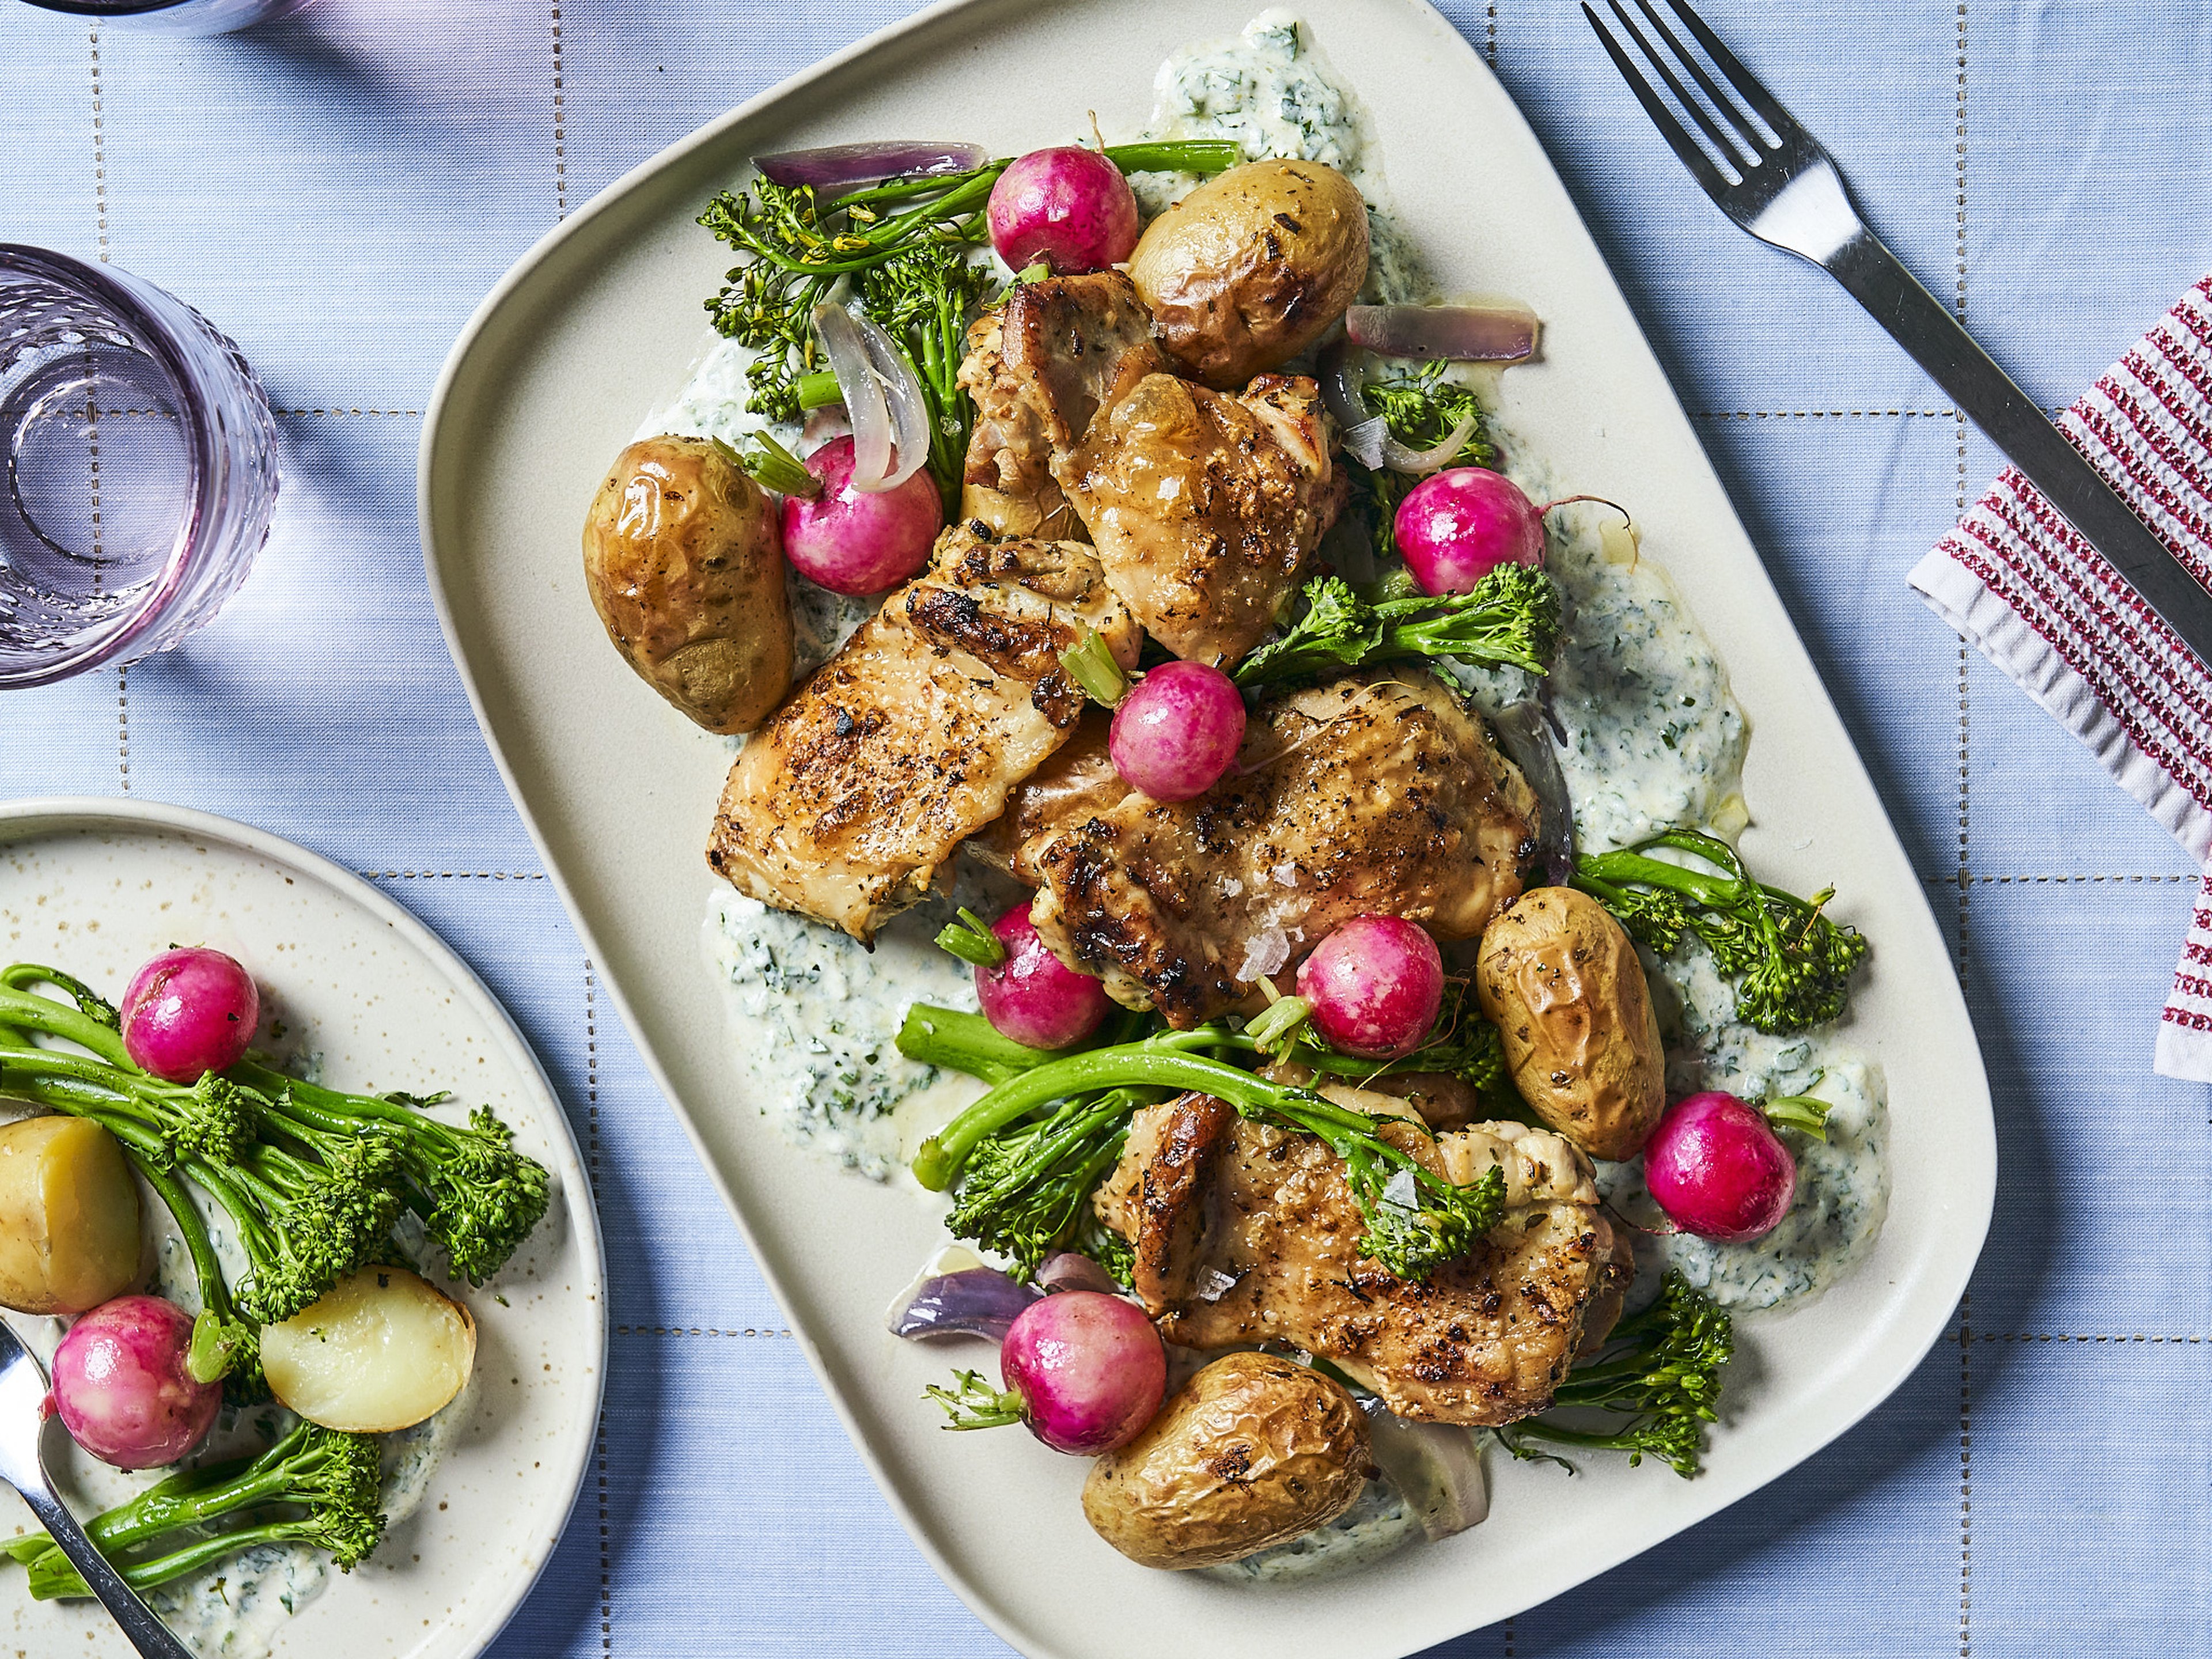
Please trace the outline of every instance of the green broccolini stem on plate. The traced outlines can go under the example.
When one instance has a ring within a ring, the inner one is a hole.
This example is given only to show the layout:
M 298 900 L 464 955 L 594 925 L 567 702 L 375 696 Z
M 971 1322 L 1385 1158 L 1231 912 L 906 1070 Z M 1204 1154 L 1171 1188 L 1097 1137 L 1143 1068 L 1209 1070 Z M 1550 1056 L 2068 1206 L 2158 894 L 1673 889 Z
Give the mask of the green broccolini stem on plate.
M 1046 1105 L 1109 1091 L 1127 1095 L 1115 1109 L 1125 1118 L 1144 1103 L 1145 1091 L 1195 1092 L 1224 1101 L 1249 1119 L 1317 1136 L 1346 1163 L 1347 1184 L 1368 1227 L 1360 1250 L 1402 1278 L 1424 1279 L 1435 1267 L 1463 1254 L 1498 1222 L 1504 1206 L 1503 1174 L 1492 1168 L 1472 1186 L 1461 1187 L 1431 1171 L 1409 1152 L 1383 1137 L 1378 1120 L 1334 1103 L 1309 1089 L 1277 1084 L 1189 1048 L 1233 1045 L 1240 1036 L 1224 1028 L 1203 1027 L 1078 1054 L 1034 1066 L 998 1084 L 923 1146 L 913 1162 L 915 1178 L 932 1191 L 949 1188 L 983 1141 L 1003 1134 Z
M 1248 655 L 1231 676 L 1241 689 L 1251 690 L 1352 668 L 1407 659 L 1447 658 L 1474 665 L 1504 665 L 1544 675 L 1558 645 L 1562 619 L 1557 589 L 1542 570 L 1509 563 L 1487 573 L 1467 594 L 1367 599 L 1337 576 L 1309 580 L 1304 591 L 1304 609 L 1282 634 Z
M 1072 1052 L 1038 1050 L 1000 1035 L 983 1015 L 924 1004 L 910 1006 L 895 1041 L 902 1055 L 918 1063 L 957 1071 L 992 1085 L 1002 1082 Z
M 957 911 L 957 920 L 940 931 L 936 939 L 937 946 L 972 966 L 986 968 L 997 967 L 1005 962 L 1008 952 L 988 924 L 964 906 Z

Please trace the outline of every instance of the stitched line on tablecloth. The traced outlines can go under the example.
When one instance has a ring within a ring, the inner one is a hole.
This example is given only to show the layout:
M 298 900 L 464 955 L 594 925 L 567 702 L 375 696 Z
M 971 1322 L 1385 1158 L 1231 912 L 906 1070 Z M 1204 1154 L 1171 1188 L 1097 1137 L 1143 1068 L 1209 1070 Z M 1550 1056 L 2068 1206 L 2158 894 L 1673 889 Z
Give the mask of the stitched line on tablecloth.
M 555 179 L 556 191 L 556 217 L 565 221 L 567 210 L 565 194 L 565 112 L 563 73 L 562 15 L 558 3 L 551 7 L 551 47 L 552 51 Z
M 1960 1309 L 1960 1553 L 1958 1633 L 1960 1659 L 1971 1659 L 1972 1627 L 1971 1489 L 1971 1292 L 1962 1295 Z M 1960 0 L 1957 8 L 1957 63 L 1955 147 L 1956 192 L 1956 315 L 1963 326 L 1967 315 L 1968 135 L 1968 58 L 1967 0 Z M 1958 910 L 1960 984 L 1966 986 L 1972 890 L 1969 786 L 1970 683 L 1966 643 L 1961 639 L 1959 653 L 1960 744 L 1960 768 Z M 1954 416 L 1958 512 L 1963 518 L 1967 504 L 1966 422 L 1962 410 Z
M 99 261 L 103 264 L 110 262 L 104 150 L 104 117 L 99 29 L 96 24 L 89 29 L 88 39 L 91 81 L 93 145 L 95 170 L 95 198 Z
M 361 870 L 355 872 L 365 879 L 486 879 L 499 881 L 514 880 L 518 881 L 549 879 L 544 872 L 483 871 L 467 871 Z
M 788 1339 L 793 1335 L 792 1330 L 764 1328 L 674 1328 L 661 1326 L 637 1326 L 618 1325 L 613 1328 L 617 1335 L 678 1337 L 684 1336 L 709 1336 L 731 1338 Z
M 599 1534 L 601 1644 L 603 1653 L 611 1653 L 611 1556 L 605 1412 L 602 1407 L 595 1449 Z M 596 1033 L 596 983 L 592 963 L 587 957 L 583 964 L 586 1025 L 587 1169 L 595 1191 L 599 1179 L 600 1152 L 598 1060 Z
M 1497 23 L 1498 18 L 1496 0 L 1490 0 L 1486 9 L 1486 55 L 1490 66 L 1494 73 L 1498 62 Z M 1509 1626 L 1509 1655 L 1510 1651 L 1510 1630 Z
M 2008 884 L 2142 884 L 2195 883 L 2201 878 L 2196 872 L 2178 874 L 1981 875 L 1978 876 L 1923 877 L 1923 884 L 1934 887 L 1951 887 L 1962 878 L 1975 885 Z
M 2183 1334 L 2163 1335 L 2139 1334 L 1984 1333 L 1973 1340 L 1985 1343 L 2012 1342 L 2167 1345 L 2200 1345 L 2212 1340 L 2203 1335 Z

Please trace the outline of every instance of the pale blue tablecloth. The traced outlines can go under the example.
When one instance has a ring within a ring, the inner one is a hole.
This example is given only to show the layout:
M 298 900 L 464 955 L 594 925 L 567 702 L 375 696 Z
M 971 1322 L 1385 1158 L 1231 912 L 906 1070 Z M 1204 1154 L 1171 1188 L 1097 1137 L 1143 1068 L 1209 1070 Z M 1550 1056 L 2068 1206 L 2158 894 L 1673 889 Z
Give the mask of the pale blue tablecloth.
M 906 9 L 901 0 L 830 7 L 803 0 L 338 0 L 262 33 L 197 44 L 106 32 L 0 0 L 0 237 L 112 260 L 189 298 L 243 343 L 279 409 L 285 486 L 274 537 L 252 582 L 218 623 L 173 655 L 7 702 L 0 713 L 0 793 L 129 793 L 246 818 L 367 872 L 452 940 L 512 1007 L 557 1081 L 586 1146 L 608 1233 L 616 1334 L 602 1439 L 559 1558 L 498 1649 L 503 1656 L 1004 1653 L 928 1570 L 863 1474 L 680 1133 L 608 1010 L 477 736 L 432 616 L 416 544 L 412 481 L 421 410 L 451 338 L 487 287 L 554 221 L 667 141 Z M 2212 1133 L 2206 1090 L 2154 1079 L 2148 1053 L 2193 878 L 2183 855 L 2066 737 L 1906 592 L 1904 573 L 1995 471 L 1996 457 L 1838 289 L 1724 225 L 1632 110 L 1571 0 L 1465 0 L 1448 9 L 1530 112 L 1639 310 L 1846 715 L 1956 947 L 1996 1094 L 2003 1183 L 1990 1243 L 1952 1332 L 1893 1401 L 1790 1480 L 1569 1596 L 1439 1650 L 1454 1656 L 2203 1653 L 2212 1515 Z M 2212 261 L 2212 15 L 2197 0 L 1896 0 L 1887 6 L 1710 0 L 1705 12 L 1842 158 L 1882 234 L 2042 402 L 2063 404 Z

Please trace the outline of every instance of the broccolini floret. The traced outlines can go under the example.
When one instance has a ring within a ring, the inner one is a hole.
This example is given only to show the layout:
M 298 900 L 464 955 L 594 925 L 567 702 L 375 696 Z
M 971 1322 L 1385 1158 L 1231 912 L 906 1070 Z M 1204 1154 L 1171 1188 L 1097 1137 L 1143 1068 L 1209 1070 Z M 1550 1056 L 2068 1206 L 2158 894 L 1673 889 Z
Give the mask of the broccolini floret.
M 1521 1443 L 1526 1437 L 1570 1446 L 1625 1451 L 1634 1466 L 1648 1453 L 1668 1463 L 1686 1479 L 1699 1473 L 1705 1424 L 1717 1421 L 1721 1376 L 1733 1353 L 1732 1321 L 1726 1310 L 1670 1271 L 1656 1299 L 1645 1310 L 1619 1322 L 1599 1352 L 1575 1366 L 1560 1386 L 1551 1411 L 1498 1431 L 1499 1438 L 1517 1458 L 1549 1457 Z M 1553 1413 L 1571 1408 L 1619 1414 L 1625 1419 L 1613 1426 L 1559 1420 Z
M 348 1572 L 374 1553 L 383 1535 L 380 1453 L 374 1438 L 300 1423 L 258 1457 L 172 1475 L 86 1524 L 87 1534 L 134 1589 L 143 1592 L 261 1545 L 297 1543 L 325 1551 L 340 1570 Z M 10 1540 L 4 1551 L 27 1568 L 31 1594 L 39 1601 L 89 1596 L 89 1589 L 47 1535 L 41 1531 Z M 234 1517 L 249 1517 L 243 1526 L 212 1531 Z
M 1837 1019 L 1847 1006 L 1851 975 L 1868 953 L 1869 941 L 1854 928 L 1836 923 L 1823 914 L 1832 888 L 1803 899 L 1754 880 L 1733 848 L 1713 836 L 1680 829 L 1667 830 L 1626 849 L 1580 856 L 1572 884 L 1598 899 L 1636 939 L 1662 956 L 1671 954 L 1686 936 L 1698 937 L 1711 951 L 1717 969 L 1735 987 L 1737 1016 L 1762 1032 L 1784 1036 Z M 1689 854 L 1718 870 L 1719 874 L 1646 856 L 1650 848 L 1662 846 Z
M 1466 593 L 1367 599 L 1334 575 L 1310 581 L 1304 589 L 1305 609 L 1278 638 L 1259 647 L 1239 665 L 1231 678 L 1244 689 L 1306 678 L 1334 670 L 1415 658 L 1450 658 L 1471 664 L 1507 664 L 1536 674 L 1547 673 L 1563 626 L 1559 593 L 1548 576 L 1540 569 L 1510 562 L 1494 568 Z

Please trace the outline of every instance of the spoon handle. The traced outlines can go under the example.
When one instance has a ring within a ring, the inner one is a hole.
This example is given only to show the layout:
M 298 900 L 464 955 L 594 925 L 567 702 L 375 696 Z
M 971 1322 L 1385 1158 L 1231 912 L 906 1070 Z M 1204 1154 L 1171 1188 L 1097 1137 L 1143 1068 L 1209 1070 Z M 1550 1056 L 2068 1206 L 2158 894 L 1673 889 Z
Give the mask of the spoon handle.
M 48 1484 L 26 1482 L 18 1488 L 23 1499 L 140 1655 L 149 1659 L 195 1659 L 191 1652 L 162 1625 L 118 1571 L 107 1561 Z

